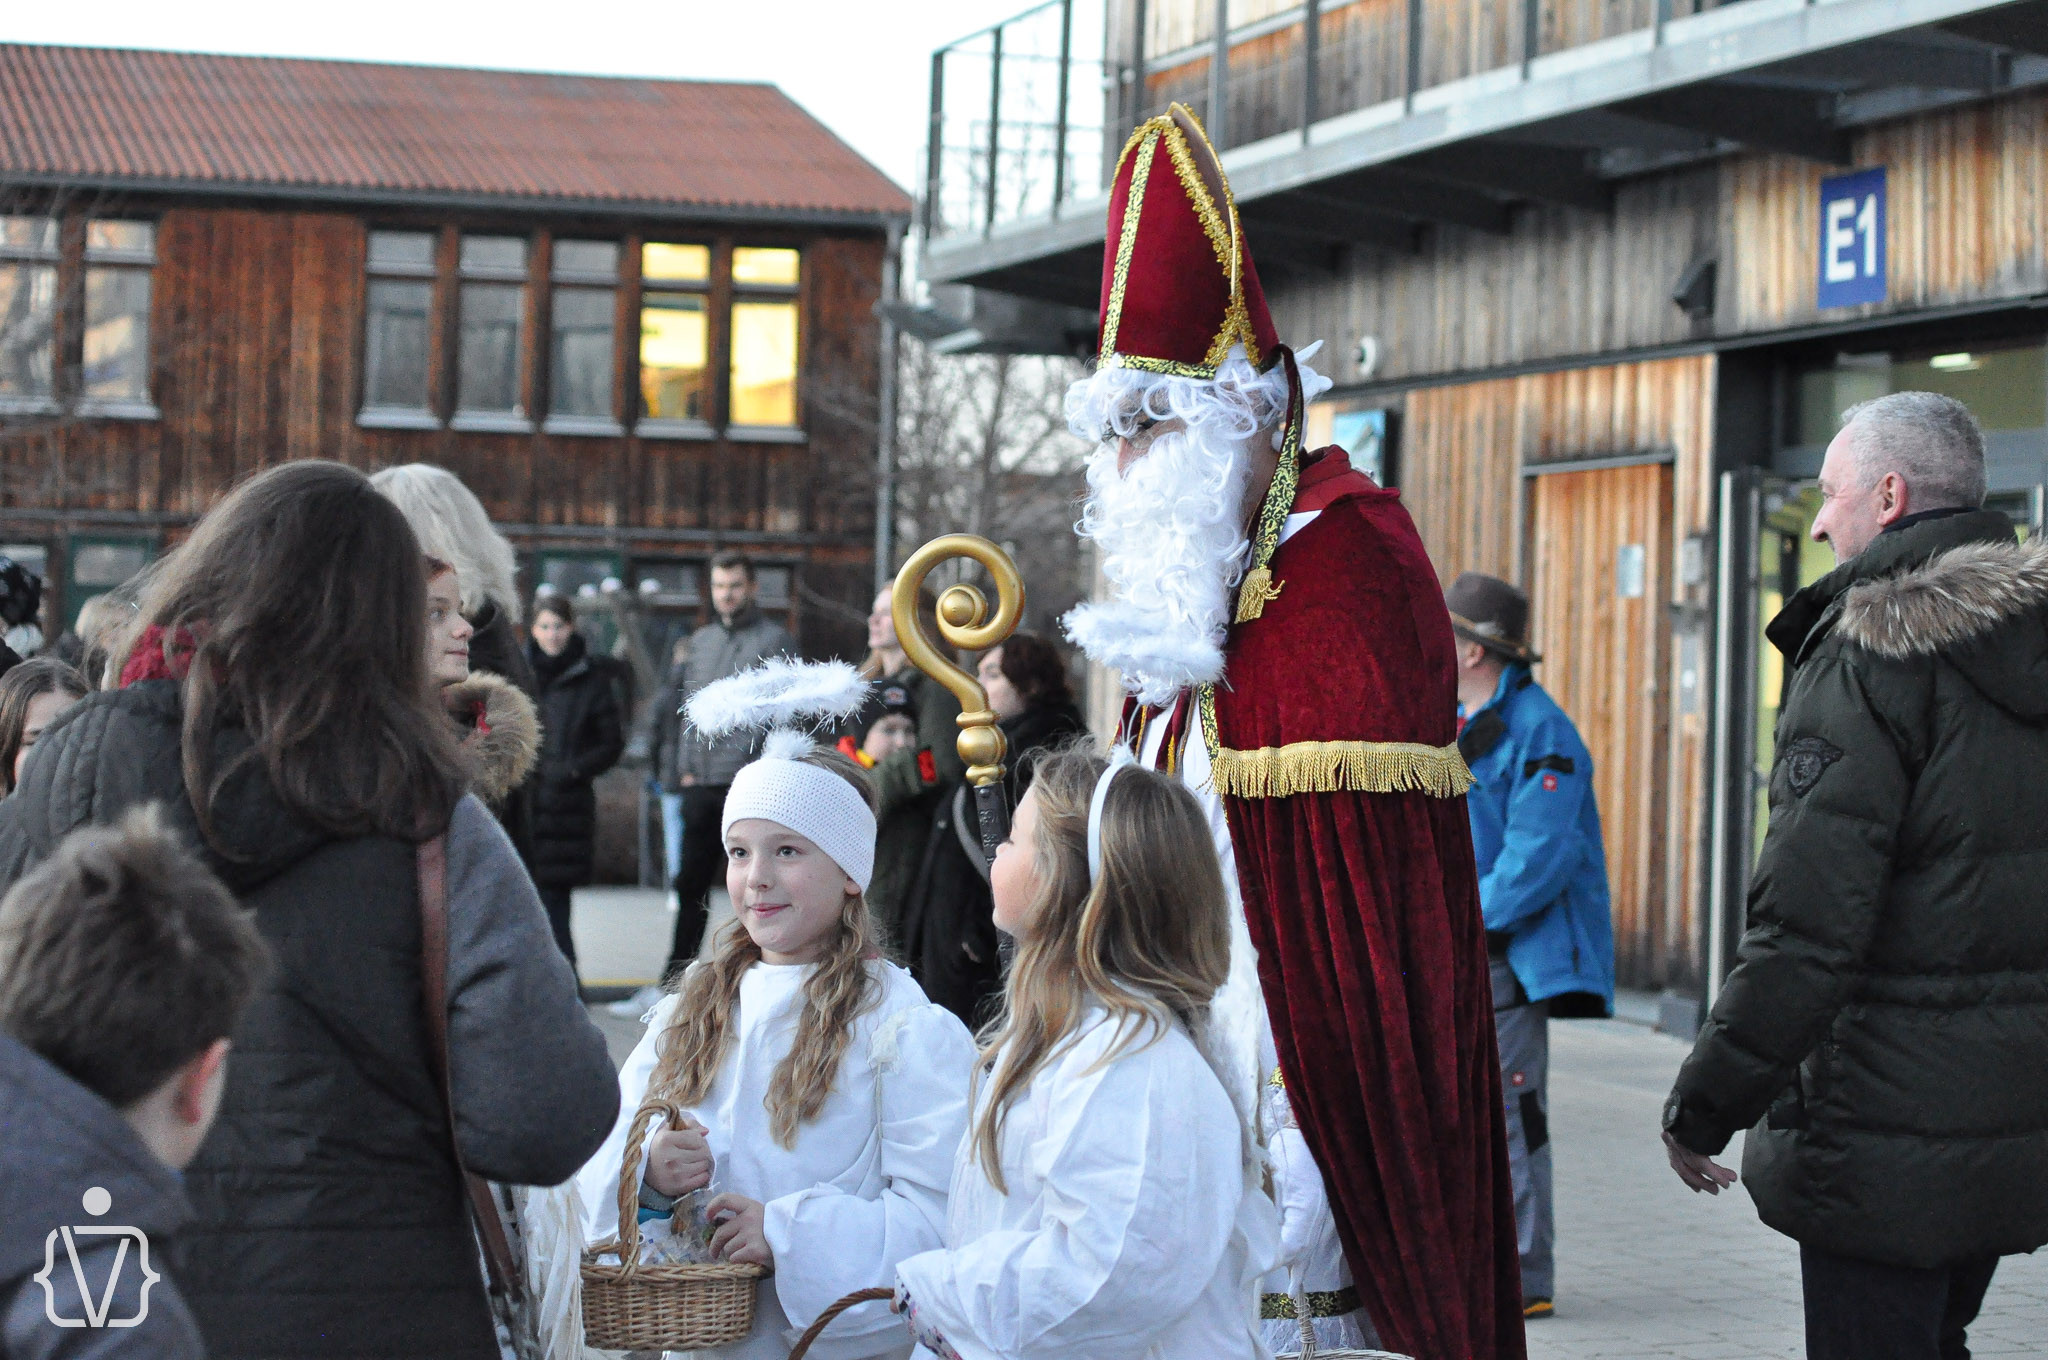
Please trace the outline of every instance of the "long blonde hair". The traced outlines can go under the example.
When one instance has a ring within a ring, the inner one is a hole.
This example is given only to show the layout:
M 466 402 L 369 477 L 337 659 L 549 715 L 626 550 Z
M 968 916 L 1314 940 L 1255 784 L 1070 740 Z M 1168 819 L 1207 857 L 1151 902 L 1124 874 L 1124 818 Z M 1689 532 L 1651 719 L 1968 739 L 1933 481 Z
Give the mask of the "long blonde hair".
M 1019 938 L 1001 1013 L 984 1032 L 975 1083 L 991 1082 L 972 1134 L 979 1162 L 997 1190 L 1006 1190 L 1000 1163 L 1001 1138 L 1009 1111 L 1035 1078 L 1077 1036 L 1089 1005 L 1101 1005 L 1119 1028 L 1102 1064 L 1159 1039 L 1175 1021 L 1192 1031 L 1205 1021 L 1208 1004 L 1228 976 L 1230 957 L 1229 907 L 1206 816 L 1179 781 L 1136 767 L 1119 773 L 1109 788 L 1102 819 L 1100 879 L 1091 886 L 1085 845 L 1089 803 L 1106 761 L 1087 748 L 1068 748 L 1040 761 L 1028 796 L 1037 799 L 1037 831 L 1031 852 L 1041 888 L 1028 910 L 1029 932 Z
M 800 1126 L 816 1118 L 835 1084 L 858 1017 L 879 1000 L 879 991 L 867 963 L 880 955 L 876 934 L 863 894 L 847 893 L 837 932 L 804 985 L 804 999 L 795 1042 L 773 1072 L 767 1102 L 771 1132 L 780 1146 L 793 1149 Z M 679 984 L 680 1000 L 661 1043 L 648 1090 L 691 1107 L 706 1099 L 735 1037 L 732 1024 L 744 975 L 763 955 L 737 918 L 720 933 L 713 959 L 687 970 Z M 798 759 L 846 778 L 873 810 L 876 793 L 860 768 L 837 752 L 817 747 Z

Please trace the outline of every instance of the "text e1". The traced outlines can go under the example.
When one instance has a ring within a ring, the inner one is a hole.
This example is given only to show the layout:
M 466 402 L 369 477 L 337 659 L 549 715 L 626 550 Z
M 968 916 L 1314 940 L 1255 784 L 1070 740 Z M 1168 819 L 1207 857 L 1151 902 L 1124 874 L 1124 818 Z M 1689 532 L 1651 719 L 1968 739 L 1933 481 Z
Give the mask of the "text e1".
M 1879 302 L 1886 300 L 1886 171 L 1883 166 L 1823 180 L 1820 187 L 1819 242 L 1817 305 L 1821 310 Z

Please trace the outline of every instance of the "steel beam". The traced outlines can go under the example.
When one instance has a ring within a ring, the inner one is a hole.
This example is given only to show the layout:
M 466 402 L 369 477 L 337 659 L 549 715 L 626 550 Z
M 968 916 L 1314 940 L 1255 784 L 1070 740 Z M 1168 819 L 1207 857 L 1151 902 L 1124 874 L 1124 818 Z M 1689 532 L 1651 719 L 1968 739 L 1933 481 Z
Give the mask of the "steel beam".
M 1728 139 L 1756 149 L 1788 154 L 1828 164 L 1848 164 L 1852 160 L 1849 136 L 1822 113 L 1821 97 L 1772 87 L 1718 80 L 1632 100 L 1618 106 L 1618 112 L 1712 138 Z
M 1400 169 L 1421 177 L 1494 189 L 1522 199 L 1602 213 L 1612 209 L 1614 187 L 1594 174 L 1588 153 L 1583 150 L 1488 139 L 1444 149 L 1398 163 Z
M 1290 195 L 1241 206 L 1240 215 L 1248 235 L 1254 238 L 1275 236 L 1337 244 L 1359 244 L 1411 254 L 1416 247 L 1416 226 L 1412 223 L 1339 205 Z
M 1969 39 L 2036 56 L 2048 57 L 2048 3 L 2035 3 L 2011 5 L 1949 20 L 1939 25 L 1943 30 Z
M 1507 234 L 1512 219 L 1507 203 L 1486 194 L 1403 173 L 1375 169 L 1344 176 L 1286 196 L 1291 201 L 1325 203 L 1345 208 L 1459 226 L 1494 234 Z

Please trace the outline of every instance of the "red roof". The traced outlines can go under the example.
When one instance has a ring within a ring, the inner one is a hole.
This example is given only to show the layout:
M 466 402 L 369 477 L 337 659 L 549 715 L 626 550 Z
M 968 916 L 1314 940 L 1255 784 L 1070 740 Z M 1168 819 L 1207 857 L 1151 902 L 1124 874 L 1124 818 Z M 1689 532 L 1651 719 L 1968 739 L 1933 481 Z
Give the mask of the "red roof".
M 768 84 L 632 79 L 328 61 L 0 43 L 0 179 L 189 186 L 233 191 L 302 190 L 324 195 L 448 195 L 581 205 L 895 216 L 908 215 L 912 203 L 899 188 L 778 89 Z

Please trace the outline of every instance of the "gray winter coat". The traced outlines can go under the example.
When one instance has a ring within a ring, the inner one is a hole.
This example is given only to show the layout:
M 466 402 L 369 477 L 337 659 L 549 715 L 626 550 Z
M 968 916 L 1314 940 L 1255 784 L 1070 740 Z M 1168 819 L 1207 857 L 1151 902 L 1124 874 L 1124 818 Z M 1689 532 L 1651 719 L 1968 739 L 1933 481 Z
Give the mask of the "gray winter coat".
M 1743 1177 L 1765 1223 L 1823 1252 L 1922 1269 L 2032 1250 L 2048 1239 L 2048 813 L 2048 543 L 2017 546 L 2003 515 L 1972 511 L 1883 534 L 1859 556 L 1792 597 L 1768 631 L 1791 670 L 1771 777 L 1769 830 L 1752 880 L 1740 957 L 1677 1080 L 1664 1121 L 1675 1140 L 1712 1155 L 1746 1127 Z
M 156 1159 L 116 1108 L 11 1037 L 0 1032 L 0 1263 L 0 1355 L 16 1360 L 203 1360 L 204 1349 L 196 1326 L 171 1274 L 168 1248 L 190 1214 L 175 1172 Z M 108 1192 L 112 1205 L 101 1218 L 84 1211 L 81 1198 L 93 1186 Z M 99 1309 L 108 1324 L 140 1318 L 135 1326 L 61 1327 L 50 1319 L 87 1320 Z M 79 1226 L 134 1229 L 123 1236 L 80 1234 Z M 145 1267 L 164 1278 L 146 1285 Z M 34 1279 L 48 1265 L 48 1288 Z
M 795 654 L 795 643 L 788 631 L 751 604 L 728 625 L 720 620 L 704 626 L 691 635 L 682 688 L 683 701 L 706 685 L 752 667 L 765 658 Z M 753 758 L 759 737 L 743 732 L 708 740 L 685 723 L 678 726 L 676 765 L 678 780 L 689 776 L 697 786 L 728 786 L 740 769 Z

